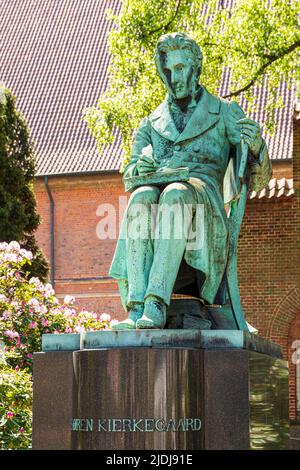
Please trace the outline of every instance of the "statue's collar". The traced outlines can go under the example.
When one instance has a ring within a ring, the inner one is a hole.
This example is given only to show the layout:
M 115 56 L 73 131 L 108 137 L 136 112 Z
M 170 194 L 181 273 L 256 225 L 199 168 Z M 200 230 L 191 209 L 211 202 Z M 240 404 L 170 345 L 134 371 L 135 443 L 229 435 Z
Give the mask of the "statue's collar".
M 194 99 L 191 98 L 182 100 L 179 102 L 174 99 L 169 95 L 167 95 L 168 103 L 172 114 L 174 112 L 187 113 L 192 113 L 195 109 L 198 103 L 202 96 L 205 87 L 199 86 L 196 92 Z
M 185 128 L 181 134 L 176 127 L 169 108 L 168 99 L 166 98 L 161 104 L 150 116 L 150 120 L 153 127 L 161 136 L 173 142 L 179 142 L 193 138 L 201 134 L 210 128 L 219 120 L 220 106 L 220 100 L 216 97 L 212 95 L 203 87 L 202 95 L 193 112 Z

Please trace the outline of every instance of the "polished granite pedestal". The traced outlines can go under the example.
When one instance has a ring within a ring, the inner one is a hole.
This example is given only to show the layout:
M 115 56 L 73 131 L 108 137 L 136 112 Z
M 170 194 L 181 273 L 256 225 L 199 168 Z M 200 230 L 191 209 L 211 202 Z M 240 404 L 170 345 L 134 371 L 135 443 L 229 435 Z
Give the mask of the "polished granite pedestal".
M 43 335 L 43 352 L 34 354 L 33 445 L 33 449 L 68 449 L 143 450 L 252 449 L 288 449 L 288 363 L 282 359 L 280 348 L 271 342 L 245 332 L 223 330 L 140 330 L 136 331 L 104 331 L 74 335 Z

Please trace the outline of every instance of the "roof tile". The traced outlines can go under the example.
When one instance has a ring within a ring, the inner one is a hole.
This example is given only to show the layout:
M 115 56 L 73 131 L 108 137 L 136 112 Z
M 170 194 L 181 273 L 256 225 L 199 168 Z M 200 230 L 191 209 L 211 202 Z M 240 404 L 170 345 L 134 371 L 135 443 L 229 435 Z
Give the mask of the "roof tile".
M 106 18 L 107 7 L 118 13 L 121 6 L 121 0 L 9 0 L 0 0 L 1 21 L 0 40 L 0 80 L 10 87 L 18 98 L 17 104 L 28 120 L 36 144 L 37 160 L 37 175 L 116 170 L 120 168 L 121 147 L 119 138 L 113 146 L 108 146 L 100 157 L 95 142 L 82 119 L 82 109 L 96 104 L 107 85 L 109 57 L 106 44 L 107 34 L 112 29 L 112 22 Z M 275 111 L 275 118 L 278 125 L 278 132 L 272 137 L 266 136 L 271 158 L 278 160 L 292 158 L 292 121 L 294 96 L 293 91 L 289 90 L 286 83 L 281 83 L 278 92 L 283 98 L 285 107 Z M 259 96 L 259 104 L 257 112 L 252 116 L 260 122 L 264 122 L 263 108 L 267 98 L 266 88 L 257 89 Z M 225 72 L 219 95 L 225 94 L 228 90 L 230 79 L 229 71 Z M 226 0 L 226 4 L 230 5 L 232 0 Z M 242 101 L 242 106 L 246 108 L 246 103 Z
M 254 191 L 250 192 L 248 196 L 250 200 L 251 199 L 261 199 L 265 198 L 269 199 L 274 197 L 279 198 L 283 196 L 288 197 L 292 196 L 294 193 L 293 183 L 293 179 L 281 178 L 280 179 L 272 178 L 269 183 L 267 188 L 265 188 L 258 192 Z

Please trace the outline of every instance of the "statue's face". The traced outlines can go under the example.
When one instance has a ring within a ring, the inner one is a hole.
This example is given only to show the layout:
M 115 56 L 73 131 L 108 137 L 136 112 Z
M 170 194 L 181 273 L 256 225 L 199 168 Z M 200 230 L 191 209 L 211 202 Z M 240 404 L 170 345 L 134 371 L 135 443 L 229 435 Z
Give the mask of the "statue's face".
M 163 71 L 173 92 L 176 99 L 182 99 L 187 97 L 191 95 L 192 91 L 192 85 L 193 63 L 190 52 L 185 50 L 174 50 L 167 53 L 163 66 Z

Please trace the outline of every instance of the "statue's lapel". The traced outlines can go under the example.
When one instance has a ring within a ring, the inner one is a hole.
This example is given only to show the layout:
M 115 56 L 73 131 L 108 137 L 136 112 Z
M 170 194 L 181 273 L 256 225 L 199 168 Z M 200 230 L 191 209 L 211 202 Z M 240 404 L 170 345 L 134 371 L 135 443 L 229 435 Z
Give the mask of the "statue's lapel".
M 185 128 L 175 141 L 180 142 L 194 138 L 200 135 L 215 125 L 219 121 L 220 117 L 220 100 L 212 95 L 204 88 L 202 96 L 197 105 Z
M 203 94 L 185 128 L 182 133 L 178 131 L 171 115 L 167 99 L 164 100 L 158 108 L 154 111 L 150 117 L 150 120 L 154 129 L 163 137 L 173 142 L 179 142 L 197 137 L 213 126 L 220 119 L 220 100 L 212 95 L 203 87 Z
M 177 129 L 171 115 L 168 104 L 167 99 L 161 103 L 161 104 L 152 114 L 150 118 L 153 128 L 163 137 L 173 142 L 178 138 L 180 134 Z

